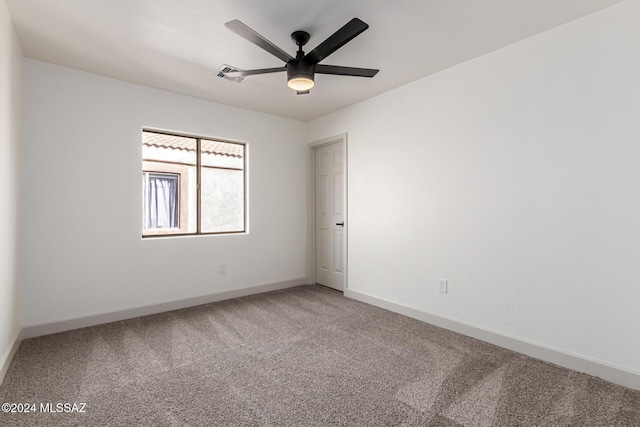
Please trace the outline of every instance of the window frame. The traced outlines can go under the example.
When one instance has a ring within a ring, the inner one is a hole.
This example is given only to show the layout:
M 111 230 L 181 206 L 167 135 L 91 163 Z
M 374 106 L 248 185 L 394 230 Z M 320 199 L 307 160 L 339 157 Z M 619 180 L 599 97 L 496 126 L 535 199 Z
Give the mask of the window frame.
M 143 220 L 141 235 L 142 239 L 162 237 L 169 237 L 215 235 L 248 234 L 248 201 L 247 192 L 248 188 L 247 173 L 248 143 L 244 142 L 203 136 L 186 133 L 161 130 L 150 128 L 142 128 L 141 136 L 146 132 L 178 137 L 191 138 L 196 140 L 196 165 L 187 165 L 179 162 L 159 161 L 151 159 L 145 159 L 141 152 L 142 173 L 174 173 L 179 175 L 179 202 L 181 207 L 179 213 L 179 228 L 163 229 L 145 229 L 144 187 L 143 196 L 142 216 Z M 204 166 L 209 168 L 242 171 L 243 183 L 242 189 L 243 193 L 242 201 L 243 203 L 242 230 L 228 231 L 203 232 L 201 228 L 202 222 L 201 205 L 201 194 L 202 190 L 201 181 L 202 156 L 201 145 L 202 140 L 241 145 L 243 148 L 242 169 L 229 167 L 220 167 Z M 196 168 L 196 198 L 195 215 L 196 227 L 194 232 L 187 232 L 189 216 L 188 207 L 188 181 L 178 169 L 186 169 L 190 166 Z M 160 163 L 173 166 L 175 171 L 164 171 L 152 170 L 150 163 Z M 186 217 L 183 224 L 183 211 L 182 206 L 186 206 Z M 179 232 L 170 232 L 177 229 Z

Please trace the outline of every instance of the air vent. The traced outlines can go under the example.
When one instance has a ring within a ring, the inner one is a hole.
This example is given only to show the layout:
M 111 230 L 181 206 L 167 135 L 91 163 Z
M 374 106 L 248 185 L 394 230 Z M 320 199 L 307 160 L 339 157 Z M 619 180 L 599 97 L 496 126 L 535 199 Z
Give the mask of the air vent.
M 226 75 L 226 73 L 238 71 L 243 71 L 241 70 L 226 64 L 224 64 L 218 69 L 217 74 L 217 76 L 226 80 L 238 83 L 242 82 L 245 78 L 247 76 L 234 77 L 230 77 Z

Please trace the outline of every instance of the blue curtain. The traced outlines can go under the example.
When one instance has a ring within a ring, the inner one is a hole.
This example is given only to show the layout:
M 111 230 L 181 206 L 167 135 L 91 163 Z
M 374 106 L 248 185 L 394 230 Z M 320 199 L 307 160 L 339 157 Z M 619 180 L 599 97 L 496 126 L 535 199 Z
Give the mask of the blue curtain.
M 178 183 L 178 175 L 154 174 L 150 173 L 148 179 L 148 220 L 147 229 L 166 228 L 179 228 L 179 223 Z

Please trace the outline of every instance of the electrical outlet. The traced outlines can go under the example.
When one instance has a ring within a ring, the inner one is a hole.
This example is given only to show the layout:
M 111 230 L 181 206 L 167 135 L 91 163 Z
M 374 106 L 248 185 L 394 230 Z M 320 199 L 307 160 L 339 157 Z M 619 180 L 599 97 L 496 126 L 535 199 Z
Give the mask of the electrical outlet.
M 444 294 L 448 293 L 448 281 L 445 279 L 439 279 L 438 282 L 438 292 L 440 293 L 444 293 Z
M 219 274 L 224 275 L 222 274 L 226 274 L 227 270 L 226 268 L 226 264 L 225 263 L 221 263 L 220 265 L 219 263 Z

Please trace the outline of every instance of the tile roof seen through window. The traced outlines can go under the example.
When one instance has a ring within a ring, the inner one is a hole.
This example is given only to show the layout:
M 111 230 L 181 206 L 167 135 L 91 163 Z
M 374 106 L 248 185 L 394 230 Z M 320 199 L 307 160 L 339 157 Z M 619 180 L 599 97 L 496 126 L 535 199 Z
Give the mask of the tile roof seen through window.
M 150 147 L 167 148 L 184 151 L 195 151 L 196 147 L 196 139 L 194 138 L 176 136 L 145 131 L 143 134 L 143 145 Z M 201 147 L 204 154 L 222 155 L 231 157 L 242 158 L 244 149 L 243 145 L 235 143 L 230 143 L 205 139 L 201 139 Z

